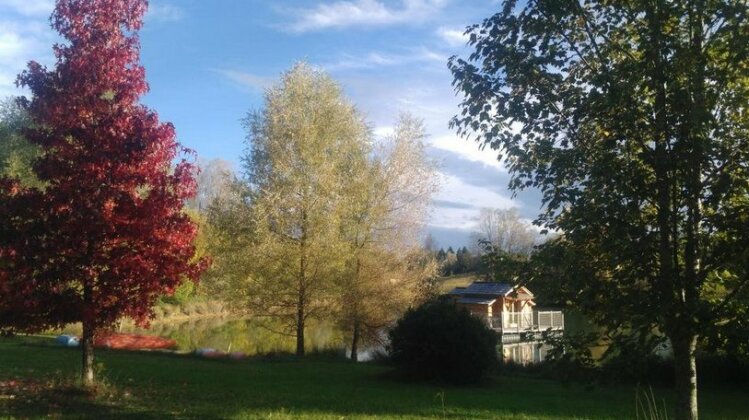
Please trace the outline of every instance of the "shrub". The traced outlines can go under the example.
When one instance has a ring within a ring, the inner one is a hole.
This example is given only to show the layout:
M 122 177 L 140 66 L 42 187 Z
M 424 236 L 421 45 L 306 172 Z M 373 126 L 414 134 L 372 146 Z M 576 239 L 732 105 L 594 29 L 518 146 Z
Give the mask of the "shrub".
M 180 308 L 177 306 L 169 304 L 163 304 L 159 306 L 162 308 L 163 314 L 163 318 L 169 318 L 175 316 L 179 316 L 181 313 Z
M 409 377 L 419 379 L 434 379 L 457 383 L 465 383 L 476 382 L 483 378 L 497 363 L 497 336 L 479 319 L 473 316 L 467 311 L 445 301 L 427 303 L 418 308 L 409 310 L 389 333 L 390 342 L 389 349 L 392 361 L 401 373 Z
M 582 381 L 587 382 L 593 380 L 598 369 L 591 350 L 597 343 L 598 333 L 574 333 L 566 335 L 558 335 L 546 330 L 543 334 L 542 341 L 550 347 L 543 364 L 546 376 L 563 381 Z
M 707 383 L 719 385 L 746 386 L 749 382 L 749 361 L 735 357 L 734 355 L 718 354 L 698 354 L 697 363 L 698 376 L 703 384 Z
M 668 386 L 674 383 L 672 359 L 663 357 L 655 353 L 653 349 L 660 344 L 662 340 L 648 340 L 642 341 L 628 337 L 615 337 L 603 357 L 600 364 L 600 377 L 603 382 L 617 382 L 646 383 L 652 385 Z

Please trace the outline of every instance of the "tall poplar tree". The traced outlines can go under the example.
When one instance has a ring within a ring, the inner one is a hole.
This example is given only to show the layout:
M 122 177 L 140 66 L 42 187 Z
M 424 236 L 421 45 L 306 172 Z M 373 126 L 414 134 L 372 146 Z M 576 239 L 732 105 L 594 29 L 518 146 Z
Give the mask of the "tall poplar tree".
M 30 332 L 80 321 L 83 325 L 82 350 L 82 380 L 85 385 L 94 384 L 93 345 L 96 335 L 124 315 L 146 325 L 156 298 L 173 291 L 184 279 L 196 280 L 203 264 L 193 260 L 196 226 L 182 210 L 184 201 L 195 193 L 192 165 L 184 159 L 173 165 L 182 150 L 171 123 L 160 123 L 156 113 L 137 102 L 148 89 L 140 63 L 138 33 L 147 4 L 145 0 L 58 0 L 50 22 L 67 42 L 54 47 L 57 62 L 52 70 L 32 61 L 19 78 L 19 83 L 31 90 L 33 97 L 22 102 L 33 125 L 23 134 L 42 154 L 32 163 L 35 176 L 45 184 L 43 189 L 22 187 L 16 180 L 4 178 L 0 183 L 0 317 L 1 326 Z
M 743 1 L 690 0 L 677 2 L 658 0 L 617 2 L 586 0 L 531 0 L 526 3 L 505 0 L 500 12 L 467 30 L 473 52 L 468 59 L 450 59 L 455 87 L 464 97 L 460 114 L 451 121 L 458 131 L 499 152 L 513 174 L 511 188 L 538 187 L 543 193 L 544 210 L 537 222 L 563 233 L 565 242 L 587 274 L 576 281 L 579 305 L 602 326 L 644 333 L 661 333 L 670 339 L 674 354 L 677 420 L 698 418 L 695 352 L 699 337 L 717 324 L 730 323 L 746 311 L 740 304 L 749 292 L 749 120 L 746 105 L 749 100 L 749 10 Z
M 220 204 L 213 209 L 213 224 L 223 232 L 219 235 L 230 250 L 217 261 L 218 265 L 228 266 L 235 283 L 232 287 L 241 291 L 240 300 L 249 303 L 255 315 L 267 315 L 282 320 L 296 338 L 296 354 L 302 356 L 305 352 L 305 330 L 308 320 L 327 316 L 334 300 L 331 288 L 342 267 L 339 208 L 345 199 L 344 186 L 361 170 L 369 151 L 368 128 L 355 107 L 345 98 L 339 85 L 325 73 L 304 63 L 299 63 L 283 75 L 279 83 L 266 91 L 264 108 L 248 116 L 245 122 L 248 130 L 248 152 L 243 158 L 245 178 L 236 195 L 238 202 Z
M 359 164 L 350 166 L 349 180 L 343 186 L 344 199 L 339 207 L 339 217 L 344 248 L 345 269 L 338 276 L 339 315 L 344 327 L 351 332 L 351 359 L 357 360 L 362 338 L 374 338 L 416 300 L 420 282 L 431 275 L 432 264 L 417 264 L 417 256 L 420 252 L 421 230 L 424 226 L 431 199 L 439 184 L 435 163 L 427 157 L 424 142 L 426 136 L 422 122 L 409 114 L 402 114 L 391 135 L 381 141 L 370 156 L 362 156 Z

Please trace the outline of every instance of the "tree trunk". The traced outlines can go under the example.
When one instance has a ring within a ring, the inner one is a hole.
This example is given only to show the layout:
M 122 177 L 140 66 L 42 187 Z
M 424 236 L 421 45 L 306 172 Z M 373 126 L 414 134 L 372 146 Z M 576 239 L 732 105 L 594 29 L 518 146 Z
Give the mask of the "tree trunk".
M 350 285 L 351 299 L 351 303 L 353 307 L 353 331 L 352 338 L 350 359 L 355 362 L 358 361 L 358 348 L 360 339 L 361 327 L 361 321 L 359 315 L 359 305 L 361 294 L 357 292 L 361 273 L 361 260 L 357 250 L 354 276 L 352 284 Z M 357 249 L 359 249 L 361 245 L 357 243 Z
M 675 337 L 671 339 L 674 355 L 676 406 L 675 416 L 676 420 L 698 420 L 697 388 L 697 382 L 696 359 L 695 355 L 697 339 L 696 335 L 689 335 L 685 337 Z
M 83 321 L 83 332 L 81 344 L 82 352 L 82 362 L 81 379 L 84 387 L 91 387 L 95 384 L 94 371 L 94 340 L 95 332 L 89 322 Z
M 304 308 L 303 298 L 301 294 L 300 295 L 297 311 L 296 348 L 296 355 L 301 357 L 305 355 L 305 339 L 304 335 L 305 331 Z
M 296 355 L 300 357 L 305 356 L 305 342 L 304 331 L 305 325 L 306 291 L 306 275 L 307 257 L 306 253 L 307 229 L 307 215 L 306 210 L 303 210 L 301 227 L 302 231 L 299 244 L 300 248 L 300 255 L 298 281 L 298 300 L 297 304 L 296 335 L 297 342 L 296 351 Z
M 355 362 L 358 361 L 358 347 L 360 339 L 360 324 L 358 320 L 355 320 L 354 325 L 352 338 L 351 349 L 350 359 Z

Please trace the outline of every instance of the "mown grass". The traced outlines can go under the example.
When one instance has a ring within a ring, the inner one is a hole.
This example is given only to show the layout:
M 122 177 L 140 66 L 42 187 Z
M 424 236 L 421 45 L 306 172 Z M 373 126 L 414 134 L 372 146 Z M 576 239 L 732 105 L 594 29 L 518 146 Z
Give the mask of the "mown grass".
M 450 291 L 456 287 L 464 287 L 470 285 L 472 282 L 480 280 L 480 276 L 470 273 L 472 274 L 461 274 L 450 276 L 442 277 L 438 279 L 439 283 L 439 289 L 441 293 L 446 293 Z
M 363 419 L 386 418 L 413 419 L 436 418 L 465 419 L 540 419 L 633 418 L 635 414 L 635 390 L 633 386 L 611 387 L 594 387 L 521 377 L 496 377 L 482 386 L 460 387 L 400 382 L 390 379 L 388 367 L 375 364 L 356 364 L 341 360 L 314 358 L 303 360 L 280 358 L 269 360 L 229 361 L 208 360 L 170 354 L 99 351 L 98 359 L 102 364 L 100 375 L 106 384 L 94 395 L 70 385 L 79 365 L 79 352 L 75 349 L 53 347 L 49 338 L 0 339 L 0 418 L 179 418 L 214 419 L 224 418 L 271 419 Z M 745 405 L 747 389 L 703 389 L 700 399 L 703 418 L 749 418 L 749 405 Z M 656 388 L 655 396 L 670 399 L 670 392 Z

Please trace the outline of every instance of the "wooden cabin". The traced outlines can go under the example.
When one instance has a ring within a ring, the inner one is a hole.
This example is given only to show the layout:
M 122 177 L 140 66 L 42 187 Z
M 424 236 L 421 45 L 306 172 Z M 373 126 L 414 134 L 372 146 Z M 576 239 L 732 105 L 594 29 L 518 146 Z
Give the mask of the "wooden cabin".
M 487 324 L 493 329 L 506 334 L 520 333 L 529 331 L 562 330 L 564 326 L 563 315 L 561 311 L 535 311 L 534 295 L 526 287 L 512 284 L 495 282 L 480 282 L 473 283 L 466 287 L 457 287 L 447 294 L 456 305 L 466 308 L 474 315 L 486 320 Z

